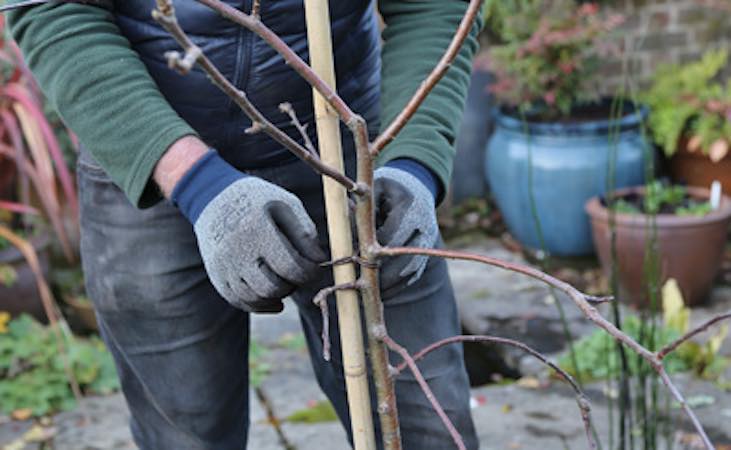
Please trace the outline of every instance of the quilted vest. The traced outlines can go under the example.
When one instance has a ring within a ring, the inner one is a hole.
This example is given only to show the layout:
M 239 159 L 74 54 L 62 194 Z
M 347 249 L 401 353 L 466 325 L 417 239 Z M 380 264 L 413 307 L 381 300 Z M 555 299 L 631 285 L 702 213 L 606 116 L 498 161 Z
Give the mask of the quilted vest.
M 206 143 L 217 149 L 225 159 L 240 169 L 271 167 L 290 162 L 295 157 L 261 132 L 248 136 L 244 132 L 252 123 L 235 104 L 212 84 L 198 68 L 184 76 L 168 68 L 164 56 L 167 51 L 180 49 L 176 42 L 150 17 L 156 0 L 115 0 L 114 5 L 118 26 L 139 54 L 163 94 L 180 116 L 198 132 Z M 175 6 L 180 25 L 228 79 L 245 92 L 254 105 L 272 122 L 296 139 L 301 140 L 287 116 L 279 111 L 278 104 L 290 101 L 302 123 L 313 123 L 312 91 L 308 84 L 284 63 L 283 59 L 264 42 L 252 33 L 221 17 L 208 8 L 192 0 L 177 0 Z M 330 0 L 330 10 L 338 92 L 353 109 L 364 116 L 373 132 L 378 125 L 380 78 L 380 40 L 377 20 L 370 0 Z M 308 56 L 303 0 L 263 0 L 260 13 L 263 23 L 277 34 L 307 62 Z M 252 0 L 226 0 L 228 4 L 247 12 L 251 10 Z M 307 128 L 314 135 L 314 124 Z

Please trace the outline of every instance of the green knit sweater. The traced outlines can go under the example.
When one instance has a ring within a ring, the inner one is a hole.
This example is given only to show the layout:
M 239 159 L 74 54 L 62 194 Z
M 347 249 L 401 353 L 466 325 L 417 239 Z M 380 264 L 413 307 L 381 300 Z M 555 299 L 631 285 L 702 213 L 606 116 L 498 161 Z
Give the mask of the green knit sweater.
M 161 198 L 150 179 L 156 163 L 172 143 L 184 136 L 196 133 L 167 103 L 137 55 L 117 27 L 112 13 L 100 7 L 78 4 L 52 2 L 48 4 L 14 10 L 8 14 L 11 33 L 23 52 L 29 66 L 50 103 L 118 186 L 122 188 L 132 203 L 141 208 L 153 204 Z M 384 127 L 397 115 L 446 49 L 468 5 L 464 0 L 379 0 L 379 10 L 386 24 L 383 34 L 382 64 L 381 121 Z M 437 175 L 443 187 L 448 185 L 454 154 L 454 143 L 468 85 L 472 57 L 477 48 L 476 35 L 480 27 L 476 24 L 458 57 L 444 78 L 432 92 L 409 123 L 381 155 L 379 164 L 398 158 L 408 157 L 422 162 Z

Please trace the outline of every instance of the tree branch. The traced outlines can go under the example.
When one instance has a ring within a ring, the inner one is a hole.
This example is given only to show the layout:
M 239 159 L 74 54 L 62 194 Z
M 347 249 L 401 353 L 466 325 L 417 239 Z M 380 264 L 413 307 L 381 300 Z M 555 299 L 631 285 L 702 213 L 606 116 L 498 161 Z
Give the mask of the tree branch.
M 677 348 L 677 347 L 694 336 L 706 330 L 710 327 L 718 322 L 731 318 L 731 310 L 714 317 L 701 324 L 681 337 L 670 343 L 657 352 L 657 358 L 662 359 Z
M 290 102 L 284 102 L 279 105 L 280 111 L 286 114 L 290 117 L 291 122 L 302 136 L 305 148 L 312 154 L 319 157 L 318 153 L 309 136 L 306 131 L 307 129 L 307 125 L 300 122 Z
M 380 338 L 386 345 L 389 349 L 400 355 L 410 369 L 414 377 L 434 409 L 448 430 L 457 448 L 461 450 L 467 450 L 462 438 L 434 395 L 420 370 L 407 350 L 395 342 L 384 331 Z
M 446 73 L 459 51 L 473 26 L 475 18 L 480 10 L 483 0 L 471 0 L 464 16 L 458 27 L 454 37 L 443 56 L 433 70 L 422 83 L 402 111 L 375 140 L 371 146 L 371 152 L 376 156 L 388 144 L 393 140 L 415 113 L 427 96 Z
M 204 4 L 224 17 L 256 34 L 282 56 L 287 65 L 291 67 L 322 95 L 338 114 L 341 120 L 348 126 L 358 116 L 332 88 L 319 77 L 308 64 L 303 61 L 284 41 L 261 22 L 259 18 L 245 13 L 219 0 L 194 0 L 199 3 Z
M 314 304 L 320 307 L 322 319 L 322 326 L 321 337 L 323 344 L 323 359 L 330 362 L 331 356 L 331 347 L 329 329 L 329 311 L 327 301 L 327 297 L 340 290 L 357 290 L 363 287 L 358 281 L 354 282 L 346 283 L 324 288 L 317 293 L 313 299 Z
M 198 63 L 214 84 L 218 87 L 228 96 L 233 99 L 252 121 L 252 127 L 246 131 L 252 133 L 263 131 L 294 154 L 304 161 L 317 172 L 333 179 L 350 191 L 361 194 L 361 189 L 355 182 L 339 171 L 325 164 L 316 156 L 268 121 L 249 100 L 245 93 L 228 81 L 195 44 L 189 38 L 178 24 L 171 0 L 157 0 L 158 9 L 153 11 L 153 17 L 163 28 L 169 32 L 185 51 L 185 56 L 181 58 L 179 52 L 171 52 L 167 54 L 169 64 L 180 72 L 185 73 L 191 69 L 194 62 Z
M 413 361 L 417 362 L 431 352 L 447 345 L 460 342 L 489 342 L 507 345 L 519 348 L 539 360 L 552 369 L 563 379 L 570 385 L 576 394 L 577 402 L 581 415 L 588 441 L 590 449 L 596 449 L 597 446 L 592 433 L 591 412 L 590 402 L 584 393 L 570 374 L 551 361 L 544 355 L 525 344 L 515 340 L 501 337 L 481 335 L 463 335 L 446 338 L 429 345 L 412 356 Z M 408 362 L 405 359 L 403 363 L 396 367 L 395 372 L 400 373 L 407 366 Z
M 415 255 L 424 255 L 454 259 L 474 261 L 502 268 L 527 275 L 544 282 L 567 294 L 576 305 L 588 319 L 611 335 L 615 340 L 628 347 L 649 364 L 661 378 L 663 382 L 683 408 L 701 437 L 707 449 L 713 450 L 714 448 L 703 427 L 697 417 L 664 369 L 662 359 L 620 330 L 613 324 L 605 319 L 589 302 L 586 295 L 580 292 L 572 286 L 564 282 L 533 268 L 517 264 L 510 263 L 486 256 L 472 254 L 464 252 L 436 249 L 430 249 L 403 247 L 395 248 L 381 248 L 376 252 L 380 256 Z

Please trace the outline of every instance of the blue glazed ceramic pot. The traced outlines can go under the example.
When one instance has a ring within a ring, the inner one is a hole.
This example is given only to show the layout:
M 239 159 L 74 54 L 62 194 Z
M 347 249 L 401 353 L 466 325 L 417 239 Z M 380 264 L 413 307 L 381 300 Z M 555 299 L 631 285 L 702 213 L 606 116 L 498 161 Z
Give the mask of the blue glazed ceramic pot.
M 576 122 L 525 122 L 498 110 L 494 111 L 495 131 L 488 143 L 485 161 L 487 181 L 508 228 L 514 237 L 526 247 L 536 250 L 542 250 L 538 222 L 547 253 L 559 256 L 576 256 L 594 253 L 589 220 L 583 206 L 592 197 L 606 193 L 610 158 L 615 160 L 614 188 L 643 185 L 645 152 L 648 144 L 642 135 L 640 125 L 646 114 L 645 110 L 638 112 L 628 105 L 623 111 L 632 111 L 617 120 L 596 120 Z M 537 222 L 532 212 L 530 194 L 531 190 L 534 198 Z

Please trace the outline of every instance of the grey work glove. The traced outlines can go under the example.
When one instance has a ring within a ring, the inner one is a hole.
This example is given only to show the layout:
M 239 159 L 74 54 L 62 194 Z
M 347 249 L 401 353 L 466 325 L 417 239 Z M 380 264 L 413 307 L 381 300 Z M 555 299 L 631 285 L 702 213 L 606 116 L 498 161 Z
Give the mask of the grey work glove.
M 257 312 L 280 312 L 283 308 L 282 299 L 292 292 L 296 287 L 314 280 L 320 272 L 319 263 L 327 258 L 319 247 L 316 228 L 299 199 L 294 195 L 276 185 L 256 177 L 246 175 L 231 166 L 214 151 L 209 151 L 196 162 L 177 183 L 170 197 L 172 201 L 193 225 L 203 262 L 211 282 L 220 295 L 231 304 L 246 311 Z
M 376 210 L 376 223 L 377 239 L 382 246 L 394 247 L 403 246 L 426 248 L 432 248 L 437 244 L 439 237 L 433 194 L 414 176 L 404 170 L 388 167 L 383 167 L 376 170 L 374 180 L 374 191 Z M 403 256 L 383 258 L 380 273 L 381 289 L 386 290 L 404 282 L 409 285 L 417 281 L 422 275 L 429 258 L 423 255 L 403 255 Z
M 281 299 L 290 294 L 297 286 L 313 281 L 321 271 L 319 263 L 325 261 L 326 256 L 318 245 L 317 231 L 300 200 L 294 195 L 276 185 L 255 177 L 246 177 L 231 184 L 213 199 L 203 210 L 194 227 L 203 261 L 211 282 L 219 293 L 231 304 L 243 310 L 255 312 L 280 312 L 283 308 Z

